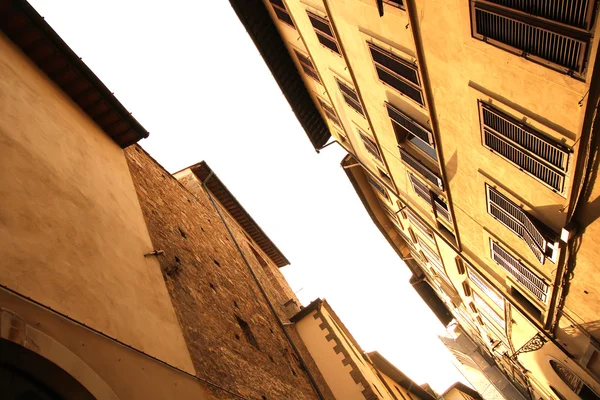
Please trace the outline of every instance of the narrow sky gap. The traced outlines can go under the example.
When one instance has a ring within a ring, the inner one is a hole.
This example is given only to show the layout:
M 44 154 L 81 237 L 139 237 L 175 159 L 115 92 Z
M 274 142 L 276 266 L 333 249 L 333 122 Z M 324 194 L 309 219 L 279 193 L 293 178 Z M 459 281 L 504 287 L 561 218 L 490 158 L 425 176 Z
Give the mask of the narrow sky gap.
M 466 382 L 449 361 L 449 353 L 437 338 L 442 326 L 409 284 L 410 273 L 373 224 L 339 164 L 345 152 L 333 145 L 317 155 L 256 49 L 227 1 L 202 2 L 178 1 L 169 3 L 109 0 L 101 2 L 30 0 L 38 11 L 151 134 L 141 145 L 169 171 L 174 172 L 202 160 L 206 161 L 291 262 L 283 271 L 302 302 L 306 304 L 318 297 L 326 298 L 365 350 L 377 350 L 418 383 L 428 382 L 439 393 L 458 380 Z

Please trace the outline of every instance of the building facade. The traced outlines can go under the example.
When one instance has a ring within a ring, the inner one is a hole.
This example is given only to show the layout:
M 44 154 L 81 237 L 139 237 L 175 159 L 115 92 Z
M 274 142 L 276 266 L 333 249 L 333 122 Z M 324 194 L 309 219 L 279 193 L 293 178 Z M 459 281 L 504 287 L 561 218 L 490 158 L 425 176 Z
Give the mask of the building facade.
M 483 343 L 477 344 L 473 340 L 460 326 L 456 324 L 445 334 L 440 336 L 440 339 L 452 354 L 453 356 L 452 362 L 457 369 L 485 400 L 497 400 L 524 399 L 523 396 L 495 364 L 493 355 L 487 350 L 487 346 Z
M 317 151 L 334 140 L 350 153 L 341 163 L 374 221 L 414 275 L 411 282 L 446 326 L 455 319 L 475 343 L 485 347 L 508 379 L 526 398 L 597 399 L 600 393 L 599 329 L 599 271 L 594 261 L 600 254 L 595 240 L 599 228 L 597 107 L 599 98 L 597 1 L 550 0 L 540 3 L 503 0 L 276 0 L 252 1 L 230 0 Z
M 0 291 L 0 398 L 5 399 L 306 399 L 335 399 L 289 318 L 298 311 L 298 301 L 278 268 L 290 263 L 204 162 L 172 176 L 135 143 L 149 134 L 27 2 L 2 0 L 0 4 Z
M 301 310 L 290 319 L 295 325 L 299 335 L 321 371 L 336 399 L 343 400 L 374 400 L 378 399 L 387 400 L 433 400 L 438 397 L 422 388 L 400 371 L 377 351 L 365 353 L 349 331 L 326 300 L 317 299 Z

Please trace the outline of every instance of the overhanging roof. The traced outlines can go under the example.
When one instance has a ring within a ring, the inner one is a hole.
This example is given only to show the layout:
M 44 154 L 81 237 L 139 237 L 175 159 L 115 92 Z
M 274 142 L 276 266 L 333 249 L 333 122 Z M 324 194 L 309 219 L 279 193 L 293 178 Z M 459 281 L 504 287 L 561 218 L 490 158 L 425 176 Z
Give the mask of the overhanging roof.
M 440 322 L 444 327 L 448 326 L 454 317 L 446 305 L 427 281 L 414 275 L 413 275 L 409 281 L 410 284 L 436 316 Z
M 341 165 L 358 196 L 370 217 L 372 221 L 390 245 L 402 260 L 403 258 L 402 253 L 376 216 L 365 195 L 362 188 L 356 178 L 355 174 L 355 170 L 361 171 L 361 173 L 366 174 L 364 171 L 362 166 L 350 167 L 351 165 L 359 163 L 351 154 L 347 154 L 342 160 Z
M 315 105 L 296 67 L 278 30 L 262 0 L 229 0 L 232 6 L 253 41 L 289 103 L 298 120 L 308 136 L 314 148 L 318 150 L 325 145 L 331 136 L 329 129 Z
M 192 172 L 202 183 L 206 182 L 206 187 L 216 199 L 227 211 L 250 237 L 279 268 L 290 264 L 288 260 L 269 238 L 238 201 L 206 163 L 203 161 L 199 163 L 189 167 Z
M 24 0 L 0 0 L 0 30 L 58 86 L 107 134 L 121 147 L 124 148 L 150 135 L 125 108 L 99 79 L 46 22 L 29 3 Z
M 378 370 L 393 380 L 399 385 L 406 389 L 410 392 L 419 396 L 420 399 L 425 400 L 436 400 L 433 396 L 417 384 L 397 368 L 377 351 L 367 353 L 367 355 L 377 369 Z

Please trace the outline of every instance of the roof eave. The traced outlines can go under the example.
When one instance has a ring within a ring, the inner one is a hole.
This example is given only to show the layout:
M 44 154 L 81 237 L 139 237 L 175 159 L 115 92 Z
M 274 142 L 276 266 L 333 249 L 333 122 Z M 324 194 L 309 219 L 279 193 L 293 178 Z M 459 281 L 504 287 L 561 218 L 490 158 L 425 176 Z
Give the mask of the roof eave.
M 149 132 L 131 115 L 113 94 L 50 26 L 38 12 L 25 0 L 0 0 L 0 27 L 3 33 L 29 58 L 107 134 L 122 148 L 129 146 L 149 136 Z
M 305 131 L 312 145 L 317 152 L 327 143 L 331 135 L 328 127 L 313 101 L 278 30 L 262 0 L 230 0 L 230 4 L 247 31 L 290 105 L 300 124 Z

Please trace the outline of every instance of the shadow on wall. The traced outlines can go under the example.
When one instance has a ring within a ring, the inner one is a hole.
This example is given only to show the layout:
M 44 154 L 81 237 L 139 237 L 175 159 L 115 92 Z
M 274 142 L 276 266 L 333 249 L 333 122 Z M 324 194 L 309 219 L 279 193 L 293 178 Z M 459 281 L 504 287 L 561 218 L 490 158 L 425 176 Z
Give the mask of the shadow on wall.
M 594 337 L 599 337 L 600 331 L 600 320 L 595 320 L 597 321 L 593 321 L 580 324 L 577 325 L 573 324 L 569 327 L 563 329 L 566 334 L 575 338 L 576 337 L 587 336 L 585 332 Z
M 593 160 L 592 165 L 592 171 L 589 177 L 588 176 L 589 183 L 582 194 L 582 200 L 585 204 L 582 208 L 581 214 L 576 217 L 580 225 L 581 232 L 583 233 L 588 226 L 600 217 L 600 194 L 595 197 L 592 201 L 591 199 L 592 193 L 597 181 L 598 175 L 598 169 L 600 165 L 600 150 L 597 145 L 599 143 L 595 143 L 592 145 L 593 151 L 590 157 Z
M 556 335 L 556 339 L 563 345 L 573 358 L 578 358 L 584 357 L 589 348 L 591 342 L 595 342 L 595 338 L 599 337 L 600 333 L 600 320 L 588 322 L 579 324 L 571 323 L 564 327 L 557 330 Z
M 455 151 L 451 157 L 446 161 L 446 168 L 445 166 L 446 175 L 449 185 L 456 174 L 458 166 L 458 161 L 457 152 Z

